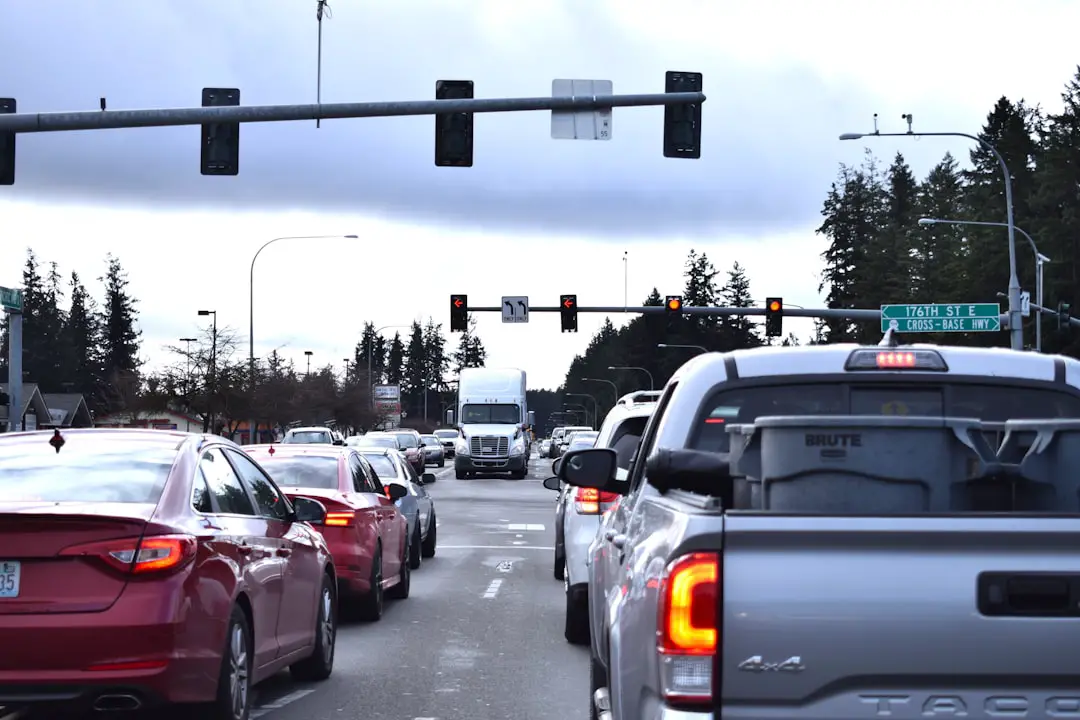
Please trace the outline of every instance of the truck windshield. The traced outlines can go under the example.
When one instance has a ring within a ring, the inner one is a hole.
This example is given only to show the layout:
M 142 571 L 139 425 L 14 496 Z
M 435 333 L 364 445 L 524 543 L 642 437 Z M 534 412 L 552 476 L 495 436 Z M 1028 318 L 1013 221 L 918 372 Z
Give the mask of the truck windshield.
M 465 404 L 462 409 L 462 423 L 467 424 L 517 424 L 521 422 L 521 416 L 520 407 L 515 404 Z
M 926 383 L 873 381 L 760 385 L 719 391 L 708 402 L 708 411 L 691 442 L 692 449 L 720 452 L 729 452 L 729 436 L 725 429 L 728 424 L 751 424 L 759 417 L 790 415 L 849 415 L 946 416 L 977 419 L 987 422 L 1003 423 L 1011 419 L 1080 418 L 1080 397 L 1063 390 L 1004 382 L 964 382 Z

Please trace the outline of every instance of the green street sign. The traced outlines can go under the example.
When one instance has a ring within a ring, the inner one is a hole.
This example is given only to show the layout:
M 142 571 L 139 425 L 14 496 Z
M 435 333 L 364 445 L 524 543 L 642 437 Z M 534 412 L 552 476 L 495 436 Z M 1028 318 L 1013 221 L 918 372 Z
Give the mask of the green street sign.
M 4 287 L 0 287 L 0 305 L 3 309 L 21 312 L 23 308 L 23 291 L 20 289 L 13 289 Z
M 881 306 L 881 332 L 891 329 L 901 333 L 976 332 L 995 332 L 1001 330 L 1000 313 L 1000 305 L 996 303 L 975 303 L 973 304 L 929 304 L 885 305 Z

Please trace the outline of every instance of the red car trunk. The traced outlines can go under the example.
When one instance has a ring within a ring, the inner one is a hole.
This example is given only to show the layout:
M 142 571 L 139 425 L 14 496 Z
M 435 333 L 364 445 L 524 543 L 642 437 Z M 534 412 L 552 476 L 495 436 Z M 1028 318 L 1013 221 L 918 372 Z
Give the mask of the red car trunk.
M 40 613 L 66 613 L 99 612 L 108 608 L 117 600 L 127 584 L 129 570 L 136 556 L 140 539 L 155 506 L 146 504 L 54 503 L 0 503 L 0 615 Z

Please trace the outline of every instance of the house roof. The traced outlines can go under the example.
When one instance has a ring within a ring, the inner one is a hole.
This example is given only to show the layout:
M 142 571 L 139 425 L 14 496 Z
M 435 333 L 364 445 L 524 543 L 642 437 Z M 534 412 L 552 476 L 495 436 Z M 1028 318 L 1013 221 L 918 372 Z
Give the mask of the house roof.
M 73 422 L 81 406 L 84 412 L 89 416 L 89 409 L 82 394 L 76 393 L 44 393 L 43 398 L 45 403 L 50 410 L 54 410 L 63 411 L 64 414 L 62 424 L 69 427 Z
M 20 417 L 24 415 L 33 407 L 36 415 L 40 418 L 49 418 L 48 406 L 38 388 L 37 384 L 33 383 L 23 383 L 22 387 L 23 401 L 23 406 L 21 410 Z M 5 393 L 10 393 L 8 383 L 0 383 L 0 389 Z M 7 418 L 5 407 L 3 417 Z

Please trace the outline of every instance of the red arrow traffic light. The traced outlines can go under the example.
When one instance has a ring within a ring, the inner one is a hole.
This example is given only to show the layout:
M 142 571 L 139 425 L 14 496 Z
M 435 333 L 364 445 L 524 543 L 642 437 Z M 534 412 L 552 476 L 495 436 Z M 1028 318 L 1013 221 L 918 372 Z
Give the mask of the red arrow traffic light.
M 467 295 L 451 295 L 451 332 L 467 332 L 468 328 L 468 304 Z
M 563 306 L 567 308 L 568 309 L 572 308 L 575 304 L 573 299 L 569 297 L 567 297 L 563 302 Z
M 577 332 L 577 317 L 576 294 L 560 295 L 560 304 L 561 328 L 562 332 Z
M 461 298 L 457 297 L 453 300 L 454 307 L 458 308 L 462 307 L 464 303 L 462 302 Z

